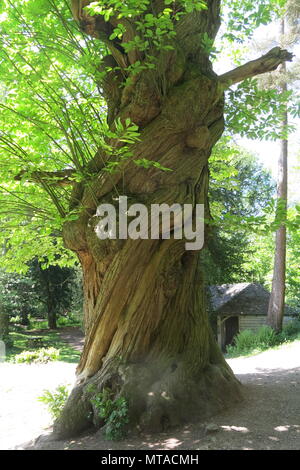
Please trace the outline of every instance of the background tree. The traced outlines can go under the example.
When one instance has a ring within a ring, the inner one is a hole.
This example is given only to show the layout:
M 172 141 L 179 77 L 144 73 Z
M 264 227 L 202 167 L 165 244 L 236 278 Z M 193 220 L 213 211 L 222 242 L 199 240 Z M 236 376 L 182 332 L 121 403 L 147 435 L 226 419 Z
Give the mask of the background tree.
M 300 274 L 299 270 L 300 250 L 300 242 L 299 221 L 300 223 L 299 211 L 300 207 L 297 205 L 297 209 L 293 208 L 289 210 L 293 212 L 295 219 L 295 224 L 298 228 L 295 230 L 290 230 L 288 233 L 288 240 L 287 263 L 287 290 L 288 302 L 295 307 L 300 314 Z
M 154 203 L 205 204 L 208 212 L 208 159 L 224 128 L 224 93 L 229 87 L 261 73 L 273 70 L 292 56 L 286 51 L 276 47 L 260 58 L 219 76 L 213 72 L 210 57 L 215 54 L 214 41 L 220 25 L 220 0 L 196 1 L 103 0 L 99 2 L 80 1 L 73 9 L 82 34 L 71 21 L 69 5 L 62 1 L 6 2 L 1 18 L 3 28 L 1 70 L 5 80 L 2 104 L 3 127 L 1 135 L 3 155 L 8 156 L 3 165 L 2 192 L 3 213 L 9 213 L 9 223 L 3 223 L 1 236 L 27 256 L 47 254 L 50 264 L 60 248 L 62 264 L 69 260 L 60 238 L 62 229 L 65 246 L 80 258 L 84 277 L 86 342 L 78 369 L 78 382 L 56 426 L 56 431 L 65 436 L 86 429 L 96 414 L 91 405 L 90 383 L 98 390 L 109 389 L 114 397 L 127 397 L 130 425 L 151 430 L 159 430 L 190 419 L 204 418 L 240 398 L 240 387 L 214 341 L 206 311 L 201 258 L 198 253 L 185 251 L 185 240 L 134 240 L 100 241 L 94 231 L 96 209 L 100 203 L 109 202 L 116 205 L 119 195 L 127 195 L 131 201 L 145 203 L 148 207 Z M 233 3 L 231 11 L 239 24 L 238 30 L 251 31 L 261 22 L 268 23 L 278 8 L 278 3 L 270 0 L 258 8 L 249 1 L 242 5 Z M 14 262 L 12 249 L 7 251 L 6 262 L 12 266 Z M 247 97 L 246 87 L 238 88 L 240 101 Z M 240 130 L 247 125 L 247 119 L 238 124 Z M 239 113 L 231 111 L 231 123 Z M 107 123 L 102 115 L 107 108 Z
M 9 317 L 7 313 L 4 309 L 2 305 L 1 304 L 0 321 L 0 341 L 4 343 L 5 345 L 9 344 L 10 340 L 9 335 Z M 3 348 L 1 344 L 0 346 L 1 350 L 1 362 L 2 360 Z
M 17 273 L 8 273 L 1 271 L 0 278 L 0 292 L 3 310 L 5 311 L 9 318 L 17 317 L 21 325 L 28 326 L 30 322 L 30 316 L 35 317 L 41 310 L 41 306 L 38 294 L 37 295 L 36 283 L 29 275 L 21 275 Z
M 267 75 L 261 79 L 261 87 L 277 88 L 282 94 L 286 96 L 286 102 L 282 104 L 282 108 L 281 112 L 282 120 L 280 136 L 280 152 L 278 162 L 277 193 L 277 210 L 282 213 L 283 218 L 283 222 L 276 232 L 275 242 L 273 276 L 271 293 L 268 314 L 268 322 L 275 331 L 281 331 L 283 323 L 283 319 L 285 306 L 286 284 L 287 239 L 286 217 L 288 204 L 288 156 L 289 134 L 290 130 L 289 125 L 289 108 L 288 103 L 289 97 L 288 88 L 297 80 L 298 76 L 297 70 L 300 65 L 296 62 L 293 67 L 288 70 L 285 62 L 277 71 Z M 276 45 L 280 45 L 280 47 L 288 47 L 292 49 L 299 40 L 299 2 L 294 0 L 289 0 L 286 4 L 284 13 L 279 22 L 279 32 L 277 38 L 270 38 L 260 45 L 264 48 Z
M 210 160 L 210 187 L 209 194 L 211 215 L 216 224 L 212 226 L 211 231 L 208 236 L 207 246 L 202 255 L 206 274 L 206 281 L 208 285 L 253 281 L 264 282 L 263 278 L 257 274 L 247 262 L 255 256 L 255 248 L 253 248 L 253 233 L 246 224 L 231 224 L 231 216 L 237 217 L 244 222 L 260 215 L 273 197 L 275 187 L 269 172 L 257 161 L 256 157 L 237 145 L 233 145 L 228 137 L 223 139 L 216 145 Z
M 74 292 L 73 286 L 74 282 L 74 270 L 71 268 L 57 266 L 57 265 L 48 267 L 43 269 L 40 262 L 35 259 L 31 264 L 30 275 L 36 282 L 36 294 L 40 302 L 45 306 L 46 310 L 48 325 L 50 329 L 57 329 L 57 318 L 59 314 L 65 311 L 71 310 L 72 302 L 72 296 Z
M 57 266 L 42 267 L 42 263 L 35 259 L 29 263 L 28 271 L 25 274 L 1 272 L 0 279 L 0 291 L 2 308 L 12 322 L 19 323 L 24 326 L 30 326 L 30 319 L 43 318 L 47 318 L 49 328 L 56 328 L 58 315 L 78 310 L 79 304 L 81 310 L 81 290 L 80 279 L 78 278 L 76 269 L 64 268 Z
M 281 331 L 282 329 L 285 306 L 286 280 L 287 241 L 287 230 L 284 223 L 276 232 L 275 251 L 273 279 L 268 314 L 268 322 L 275 331 Z M 288 117 L 288 106 L 286 105 L 282 118 L 282 131 L 281 150 L 278 165 L 277 196 L 279 205 L 283 206 L 283 209 L 287 210 L 288 199 L 288 139 L 287 135 Z M 286 43 L 287 33 L 289 37 L 288 43 L 290 47 L 298 41 L 300 32 L 299 23 L 299 15 L 300 11 L 299 2 L 295 2 L 294 0 L 290 0 L 287 4 L 287 11 L 285 17 L 282 18 L 280 24 L 280 44 Z M 282 92 L 287 92 L 288 86 L 287 68 L 284 63 L 281 67 L 281 73 L 277 78 Z M 291 25 L 290 35 L 286 28 L 289 23 Z M 291 42 L 291 35 L 292 33 L 293 39 Z

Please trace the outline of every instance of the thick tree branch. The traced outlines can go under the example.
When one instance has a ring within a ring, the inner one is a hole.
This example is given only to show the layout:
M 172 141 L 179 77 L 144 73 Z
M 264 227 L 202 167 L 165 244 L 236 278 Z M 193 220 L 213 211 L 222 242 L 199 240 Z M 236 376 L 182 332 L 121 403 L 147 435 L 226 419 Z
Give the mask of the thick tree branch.
M 28 176 L 27 181 L 36 183 L 40 183 L 42 181 L 46 181 L 49 185 L 54 186 L 64 186 L 76 183 L 71 177 L 74 176 L 75 170 L 71 169 L 66 169 L 64 170 L 56 171 L 52 172 L 44 171 L 36 171 L 30 172 L 26 170 L 21 171 L 18 175 L 16 175 L 14 179 L 20 182 L 25 174 Z
M 219 81 L 223 84 L 225 89 L 229 88 L 232 85 L 240 82 L 245 79 L 253 77 L 257 75 L 276 70 L 278 66 L 284 62 L 293 60 L 293 54 L 289 52 L 278 47 L 274 47 L 276 48 L 271 49 L 268 53 L 257 59 L 249 62 L 220 76 L 219 77 Z

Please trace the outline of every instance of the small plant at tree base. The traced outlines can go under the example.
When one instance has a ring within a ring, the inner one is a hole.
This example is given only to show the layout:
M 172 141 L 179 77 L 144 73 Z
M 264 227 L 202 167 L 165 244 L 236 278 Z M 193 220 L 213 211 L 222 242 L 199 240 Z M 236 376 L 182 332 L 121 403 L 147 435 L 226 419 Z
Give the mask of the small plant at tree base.
M 102 419 L 105 423 L 105 437 L 110 440 L 120 440 L 125 437 L 126 433 L 125 429 L 125 425 L 129 422 L 128 415 L 128 407 L 127 400 L 123 397 L 118 397 L 116 400 L 112 399 L 112 392 L 108 389 L 104 389 L 103 392 L 97 394 L 91 401 L 92 404 L 97 411 L 98 417 Z
M 45 390 L 42 396 L 38 397 L 38 401 L 39 401 L 47 405 L 49 413 L 50 413 L 53 419 L 57 419 L 60 415 L 63 408 L 68 398 L 69 394 L 69 387 L 65 385 L 60 385 L 52 392 L 49 390 Z

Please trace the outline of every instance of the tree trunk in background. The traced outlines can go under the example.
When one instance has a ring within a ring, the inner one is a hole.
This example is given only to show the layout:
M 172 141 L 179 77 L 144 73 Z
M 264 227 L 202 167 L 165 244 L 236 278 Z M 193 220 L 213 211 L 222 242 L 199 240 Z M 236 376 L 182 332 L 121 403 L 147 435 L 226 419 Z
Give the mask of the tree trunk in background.
M 187 15 L 178 22 L 175 48 L 171 51 L 165 51 L 159 59 L 160 71 L 144 70 L 133 83 L 121 90 L 123 96 L 112 99 L 112 93 L 108 96 L 109 110 L 108 115 L 124 119 L 128 117 L 140 127 L 141 141 L 134 145 L 134 157 L 156 161 L 174 171 L 164 172 L 155 168 L 145 169 L 130 163 L 124 173 L 113 174 L 109 179 L 106 172 L 102 172 L 104 155 L 96 157 L 92 165 L 98 167 L 98 176 L 88 185 L 74 188 L 74 199 L 87 208 L 79 220 L 65 223 L 64 236 L 66 246 L 76 252 L 81 262 L 84 279 L 86 341 L 78 369 L 78 382 L 54 429 L 62 437 L 74 435 L 97 421 L 96 411 L 91 404 L 91 383 L 99 392 L 105 388 L 110 389 L 114 397 L 123 396 L 128 400 L 130 428 L 158 431 L 192 420 L 204 420 L 240 398 L 240 385 L 225 361 L 214 338 L 209 324 L 205 300 L 203 276 L 199 253 L 185 250 L 185 240 L 98 240 L 94 229 L 96 208 L 102 203 L 118 204 L 113 186 L 129 198 L 128 203 L 143 203 L 149 208 L 154 204 L 205 204 L 207 211 L 208 177 L 208 160 L 213 146 L 223 132 L 223 95 L 206 53 L 200 47 L 202 34 L 206 31 L 213 39 L 219 27 L 219 1 L 210 1 L 208 10 Z M 107 86 L 114 84 L 111 79 Z
M 22 310 L 20 313 L 21 321 L 21 325 L 26 326 L 28 326 L 30 323 L 29 318 L 29 314 L 26 310 Z
M 41 265 L 42 264 L 38 263 L 37 267 L 39 278 L 40 283 L 42 287 L 43 298 L 42 300 L 46 307 L 47 311 L 47 320 L 49 329 L 57 329 L 57 299 L 53 297 L 55 297 L 55 292 L 51 288 L 51 273 L 46 269 L 42 269 Z
M 272 288 L 268 311 L 268 323 L 275 331 L 280 332 L 282 329 L 285 306 L 286 274 L 286 253 L 287 233 L 285 223 L 276 231 L 275 252 Z M 281 149 L 278 164 L 277 199 L 279 204 L 282 204 L 282 209 L 286 211 L 287 207 L 288 189 L 288 139 L 282 139 L 281 144 Z M 283 115 L 282 126 L 283 133 L 287 131 L 288 120 L 287 104 Z M 285 35 L 285 20 L 281 20 L 281 35 Z M 286 92 L 288 87 L 286 82 L 281 85 L 281 91 Z M 281 68 L 283 76 L 286 74 L 286 64 L 282 64 Z
M 49 329 L 57 329 L 57 317 L 56 312 L 53 308 L 51 309 L 48 308 L 47 317 L 48 321 L 48 325 Z
M 47 311 L 47 315 L 48 325 L 49 329 L 57 329 L 57 324 L 56 301 L 53 297 L 55 293 L 51 291 L 50 284 L 49 274 L 45 271 L 43 272 L 44 278 L 45 288 L 47 299 L 46 298 Z
M 5 343 L 7 342 L 9 333 L 9 315 L 6 313 L 0 312 L 0 341 L 2 341 Z

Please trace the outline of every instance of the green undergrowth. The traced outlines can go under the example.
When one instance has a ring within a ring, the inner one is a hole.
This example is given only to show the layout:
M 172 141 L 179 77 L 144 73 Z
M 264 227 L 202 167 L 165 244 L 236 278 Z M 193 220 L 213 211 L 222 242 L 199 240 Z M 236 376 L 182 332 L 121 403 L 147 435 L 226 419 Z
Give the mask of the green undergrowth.
M 14 361 L 14 362 L 19 363 L 25 363 L 29 364 L 34 363 L 47 363 L 53 361 L 57 361 L 59 357 L 60 351 L 55 348 L 52 347 L 48 348 L 41 348 L 31 351 L 24 351 L 21 353 L 15 356 Z
M 76 363 L 79 361 L 80 353 L 62 340 L 59 334 L 59 328 L 57 331 L 49 330 L 25 330 L 21 327 L 14 327 L 10 332 L 10 338 L 13 344 L 12 346 L 7 348 L 6 355 L 6 361 L 13 362 L 23 362 L 25 363 L 57 361 L 63 362 Z M 34 340 L 37 336 L 41 338 L 42 344 L 35 347 L 29 346 L 30 340 Z
M 112 392 L 106 388 L 101 392 L 95 394 L 91 401 L 94 409 L 99 418 L 105 422 L 104 431 L 105 439 L 119 441 L 125 438 L 127 430 L 126 426 L 129 422 L 128 417 L 128 404 L 126 399 L 121 396 L 114 398 Z
M 44 390 L 42 396 L 38 397 L 38 401 L 42 402 L 47 408 L 53 420 L 57 419 L 60 415 L 64 406 L 65 406 L 67 400 L 70 393 L 70 385 L 66 385 L 60 384 L 54 391 L 48 390 Z
M 62 315 L 57 318 L 57 327 L 74 327 L 78 326 L 79 328 L 81 325 L 81 321 L 77 314 L 71 313 L 70 313 L 66 315 Z M 29 328 L 32 329 L 46 329 L 48 328 L 48 324 L 47 320 L 36 319 L 34 318 L 30 318 L 30 323 Z
M 269 349 L 273 349 L 296 340 L 300 340 L 300 320 L 294 320 L 284 326 L 282 332 L 276 334 L 270 327 L 266 326 L 261 327 L 258 331 L 244 330 L 235 337 L 233 345 L 227 346 L 226 357 L 231 358 L 242 356 L 248 356 L 260 353 Z

